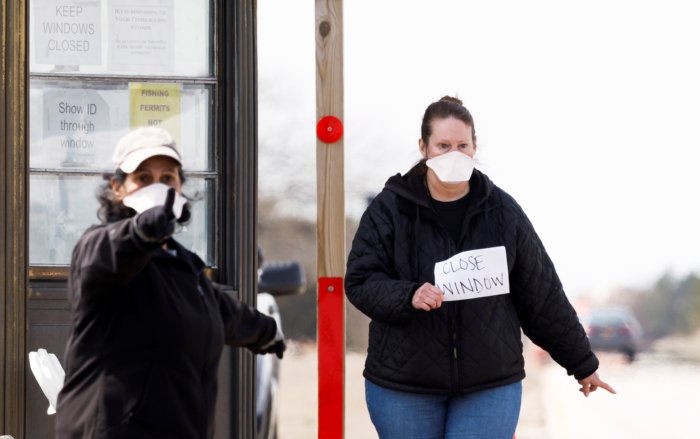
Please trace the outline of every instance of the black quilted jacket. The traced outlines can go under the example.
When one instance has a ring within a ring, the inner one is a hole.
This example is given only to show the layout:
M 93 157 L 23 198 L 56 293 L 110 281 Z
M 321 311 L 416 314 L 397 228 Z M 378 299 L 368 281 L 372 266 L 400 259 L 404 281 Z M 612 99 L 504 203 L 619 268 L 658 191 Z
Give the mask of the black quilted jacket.
M 424 166 L 418 165 L 404 176 L 398 174 L 388 180 L 383 191 L 375 198 L 363 216 L 348 259 L 345 283 L 347 297 L 353 305 L 371 318 L 368 351 L 364 375 L 370 381 L 387 388 L 421 393 L 457 395 L 516 382 L 525 377 L 521 337 L 521 328 L 528 337 L 547 351 L 569 374 L 581 379 L 597 371 L 598 363 L 576 314 L 566 297 L 552 263 L 526 215 L 513 198 L 493 184 L 485 174 L 475 170 L 470 181 L 472 200 L 464 220 L 460 242 L 456 243 L 436 220 L 425 183 Z M 510 279 L 510 294 L 444 303 L 441 308 L 428 312 L 413 309 L 411 299 L 416 289 L 425 282 L 434 283 L 434 264 L 463 251 L 505 245 Z

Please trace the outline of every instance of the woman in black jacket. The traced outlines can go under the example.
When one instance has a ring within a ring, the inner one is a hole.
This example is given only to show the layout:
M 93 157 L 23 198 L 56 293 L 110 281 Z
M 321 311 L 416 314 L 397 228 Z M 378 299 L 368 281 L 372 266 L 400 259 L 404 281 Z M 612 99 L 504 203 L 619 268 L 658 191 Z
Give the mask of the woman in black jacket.
M 274 319 L 238 301 L 216 287 L 205 277 L 203 261 L 172 238 L 176 223 L 189 219 L 189 210 L 181 191 L 184 180 L 179 153 L 171 136 L 159 127 L 133 130 L 118 143 L 114 153 L 115 174 L 99 195 L 102 224 L 89 228 L 74 247 L 68 285 L 72 325 L 66 351 L 66 379 L 58 398 L 56 436 L 60 439 L 98 438 L 151 439 L 161 438 L 206 439 L 213 437 L 217 368 L 224 343 L 248 348 L 255 352 L 275 352 L 281 359 L 285 345 Z
M 446 96 L 425 109 L 419 143 L 423 159 L 406 174 L 391 177 L 363 215 L 347 262 L 346 293 L 352 304 L 371 318 L 368 353 L 365 366 L 366 398 L 370 416 L 381 438 L 512 438 L 517 424 L 521 397 L 521 381 L 525 376 L 520 329 L 577 379 L 585 396 L 599 387 L 615 391 L 597 376 L 598 363 L 576 314 L 565 295 L 551 261 L 527 217 L 514 199 L 493 184 L 485 174 L 473 169 L 476 140 L 473 118 L 460 100 Z

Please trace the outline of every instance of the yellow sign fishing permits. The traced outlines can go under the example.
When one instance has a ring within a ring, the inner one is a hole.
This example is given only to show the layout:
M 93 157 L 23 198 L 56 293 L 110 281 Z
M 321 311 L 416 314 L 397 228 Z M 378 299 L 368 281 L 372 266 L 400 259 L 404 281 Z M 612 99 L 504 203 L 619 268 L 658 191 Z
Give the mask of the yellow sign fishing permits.
M 171 134 L 178 144 L 181 144 L 181 83 L 146 83 L 130 82 L 129 86 L 130 92 L 130 124 L 131 128 L 146 126 L 160 126 L 165 129 Z

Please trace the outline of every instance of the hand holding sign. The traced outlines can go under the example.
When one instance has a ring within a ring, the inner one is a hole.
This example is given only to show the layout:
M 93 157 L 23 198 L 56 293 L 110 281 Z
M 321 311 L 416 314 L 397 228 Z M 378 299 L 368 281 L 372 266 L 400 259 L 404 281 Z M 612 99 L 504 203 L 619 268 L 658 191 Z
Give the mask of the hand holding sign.
M 439 308 L 442 304 L 444 295 L 441 290 L 429 283 L 425 283 L 419 287 L 414 294 L 411 302 L 413 307 L 416 309 L 421 309 L 425 311 L 428 311 Z

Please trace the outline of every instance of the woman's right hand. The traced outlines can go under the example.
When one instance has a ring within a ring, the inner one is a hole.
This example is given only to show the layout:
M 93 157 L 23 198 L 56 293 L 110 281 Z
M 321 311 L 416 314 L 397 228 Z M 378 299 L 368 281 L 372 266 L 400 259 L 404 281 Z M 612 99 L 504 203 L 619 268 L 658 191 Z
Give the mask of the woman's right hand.
M 424 283 L 415 292 L 411 301 L 413 308 L 428 311 L 439 308 L 442 304 L 444 295 L 437 287 L 429 283 Z
M 599 375 L 595 372 L 587 377 L 577 381 L 582 386 L 579 390 L 586 397 L 588 397 L 590 393 L 595 391 L 599 388 L 602 388 L 613 394 L 616 394 L 616 391 L 608 384 L 600 379 Z
M 134 222 L 136 226 L 136 233 L 144 242 L 162 242 L 169 238 L 174 232 L 176 218 L 173 209 L 175 197 L 175 188 L 169 188 L 164 205 L 152 207 L 138 214 L 134 218 Z

